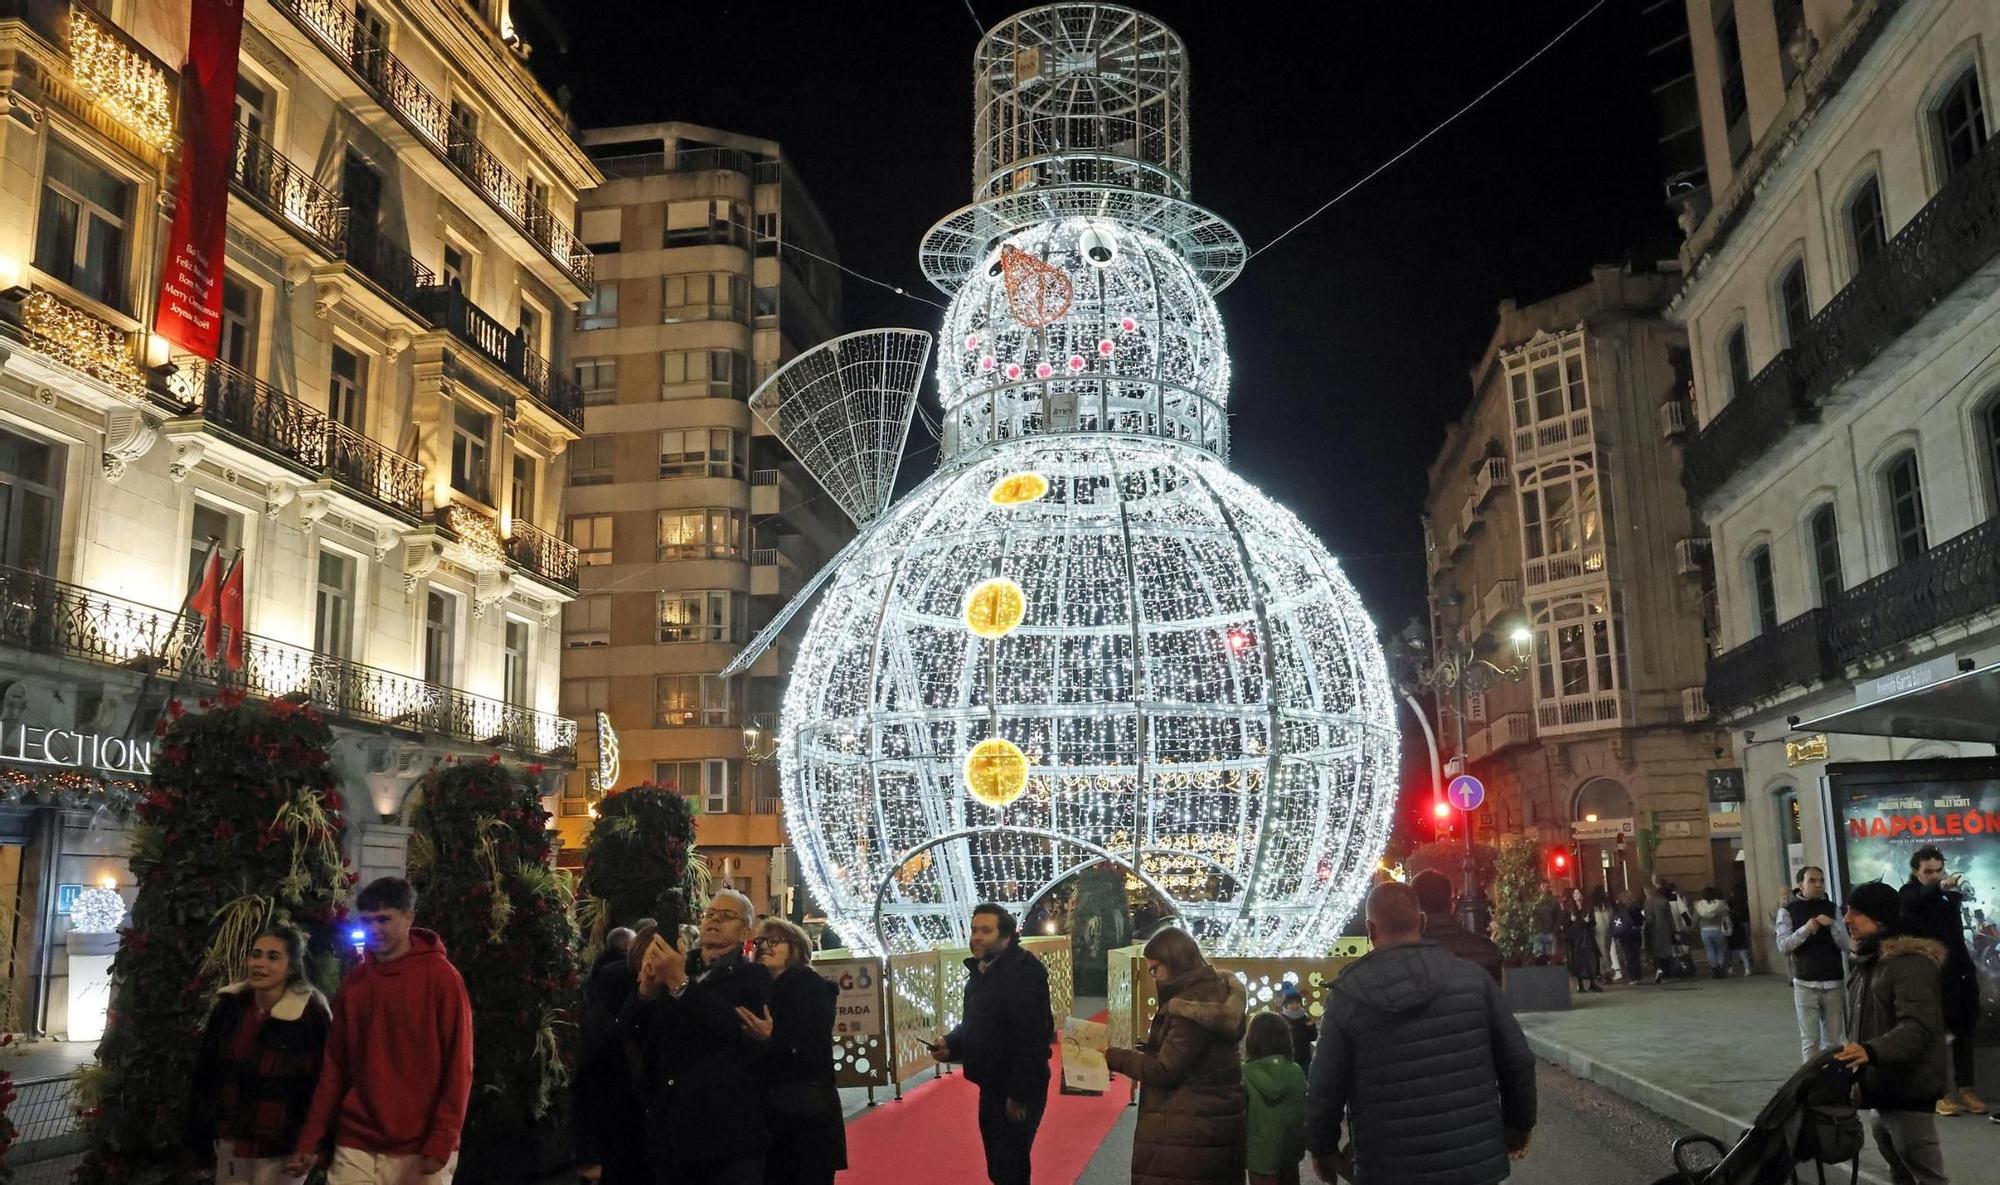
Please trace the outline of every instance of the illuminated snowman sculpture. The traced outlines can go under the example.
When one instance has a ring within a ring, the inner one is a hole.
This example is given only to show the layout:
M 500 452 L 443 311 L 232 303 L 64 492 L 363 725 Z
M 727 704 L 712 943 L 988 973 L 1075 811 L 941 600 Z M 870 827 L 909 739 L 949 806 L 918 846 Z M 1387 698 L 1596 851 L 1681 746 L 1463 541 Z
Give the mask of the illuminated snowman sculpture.
M 1397 787 L 1393 697 L 1372 623 L 1335 561 L 1297 519 L 1227 469 L 1229 364 L 1214 296 L 1246 259 L 1234 229 L 1186 200 L 1186 51 L 1172 30 L 1129 8 L 1069 3 L 1022 12 L 989 32 L 977 50 L 976 202 L 933 228 L 921 252 L 926 274 L 952 297 L 938 353 L 943 442 L 938 472 L 891 506 L 888 495 L 927 356 L 929 335 L 902 329 L 849 335 L 797 359 L 759 390 L 752 405 L 862 526 L 858 537 L 730 668 L 746 671 L 795 609 L 820 595 L 794 660 L 777 732 L 786 822 L 809 890 L 848 945 L 876 954 L 964 944 L 973 905 L 995 900 L 1020 913 L 1082 868 L 1109 861 L 1158 894 L 1212 955 L 1324 955 L 1356 908 L 1383 851 Z

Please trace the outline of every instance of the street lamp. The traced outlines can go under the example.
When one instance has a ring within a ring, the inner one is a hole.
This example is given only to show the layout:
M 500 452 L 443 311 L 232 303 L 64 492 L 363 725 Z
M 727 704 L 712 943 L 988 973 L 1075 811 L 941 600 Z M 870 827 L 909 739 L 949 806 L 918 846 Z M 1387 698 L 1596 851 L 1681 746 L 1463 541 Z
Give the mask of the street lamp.
M 1466 751 L 1464 722 L 1467 695 L 1481 693 L 1499 679 L 1517 681 L 1526 675 L 1532 655 L 1534 636 L 1526 624 L 1518 621 L 1504 635 L 1513 661 L 1504 667 L 1487 657 L 1499 650 L 1501 642 L 1489 629 L 1466 645 L 1435 654 L 1421 624 L 1414 621 L 1397 637 L 1401 647 L 1393 653 L 1399 686 L 1408 697 L 1419 687 L 1454 696 L 1458 756 L 1463 758 Z M 1485 934 L 1490 909 L 1476 874 L 1471 823 L 1467 818 L 1459 911 L 1461 923 L 1472 933 Z M 1444 603 L 1456 606 L 1458 599 L 1448 594 Z
M 741 732 L 745 759 L 753 765 L 763 765 L 774 759 L 777 749 L 776 731 L 767 716 L 760 714 L 748 718 L 742 727 Z

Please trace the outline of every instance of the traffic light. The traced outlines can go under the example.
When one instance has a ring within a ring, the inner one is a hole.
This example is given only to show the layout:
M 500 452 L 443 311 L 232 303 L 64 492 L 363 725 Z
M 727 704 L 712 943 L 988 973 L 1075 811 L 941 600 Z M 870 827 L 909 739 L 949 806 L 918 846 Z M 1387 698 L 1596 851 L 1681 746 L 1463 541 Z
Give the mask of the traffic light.
M 1570 857 L 1568 851 L 1563 848 L 1555 848 L 1550 851 L 1548 858 L 1548 863 L 1552 880 L 1566 877 L 1570 871 Z
M 1434 804 L 1433 811 L 1434 817 L 1440 820 L 1447 820 L 1451 817 L 1452 809 L 1448 803 L 1441 801 Z

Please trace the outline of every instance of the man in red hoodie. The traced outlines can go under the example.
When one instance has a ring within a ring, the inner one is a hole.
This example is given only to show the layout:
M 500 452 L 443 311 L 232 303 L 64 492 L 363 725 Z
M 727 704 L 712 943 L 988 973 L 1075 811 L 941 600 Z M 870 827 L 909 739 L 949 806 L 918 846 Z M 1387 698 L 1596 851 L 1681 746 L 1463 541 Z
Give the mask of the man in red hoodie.
M 366 935 L 367 958 L 346 977 L 334 1001 L 332 1025 L 313 1102 L 286 1172 L 303 1175 L 317 1162 L 330 1135 L 333 1150 L 327 1185 L 448 1185 L 456 1166 L 460 1134 L 468 1103 L 473 1068 L 472 1017 L 466 990 L 437 933 L 411 926 L 417 896 L 407 880 L 385 877 L 369 883 L 356 898 L 357 917 Z

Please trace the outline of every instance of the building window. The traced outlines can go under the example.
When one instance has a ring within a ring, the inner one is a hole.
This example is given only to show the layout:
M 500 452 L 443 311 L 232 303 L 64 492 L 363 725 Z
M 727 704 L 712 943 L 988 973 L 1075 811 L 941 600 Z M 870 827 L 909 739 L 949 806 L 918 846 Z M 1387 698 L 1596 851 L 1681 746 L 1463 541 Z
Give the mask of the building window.
M 672 201 L 667 205 L 667 221 L 663 243 L 668 248 L 726 243 L 742 247 L 749 246 L 749 213 L 746 207 L 722 199 Z
M 1847 204 L 1846 219 L 1854 270 L 1857 274 L 1881 253 L 1887 242 L 1886 215 L 1878 176 L 1870 176 L 1854 193 Z
M 254 373 L 255 311 L 254 289 L 225 273 L 223 281 L 221 327 L 218 345 L 218 360 L 246 374 Z
M 569 449 L 570 479 L 572 485 L 580 486 L 610 483 L 613 479 L 613 467 L 614 437 L 607 435 L 584 437 L 574 442 Z
M 452 486 L 483 503 L 491 504 L 490 467 L 488 460 L 489 443 L 492 427 L 492 417 L 461 405 L 453 409 L 452 466 Z
M 455 661 L 456 599 L 448 593 L 432 588 L 426 592 L 424 632 L 423 675 L 426 682 L 441 686 L 451 686 L 454 681 Z
M 724 508 L 697 508 L 659 512 L 657 556 L 658 560 L 725 558 L 738 558 L 742 553 L 745 517 L 742 512 Z
M 359 236 L 359 241 L 348 243 L 350 250 L 358 250 L 368 257 L 362 266 L 380 262 L 380 257 L 374 254 L 383 186 L 381 174 L 362 156 L 350 148 L 343 155 L 341 177 L 341 199 L 348 209 L 347 225 L 351 239 Z M 451 263 L 452 251 L 447 247 L 446 262 Z
M 1769 633 L 1776 629 L 1779 621 L 1776 600 L 1772 558 L 1769 546 L 1760 546 L 1750 554 L 1748 567 L 1752 593 L 1754 624 L 1758 635 Z
M 125 248 L 134 187 L 59 143 L 51 142 L 47 149 L 33 265 L 50 276 L 107 305 L 117 308 L 125 307 Z
M 722 477 L 743 478 L 743 447 L 739 435 L 728 429 L 674 429 L 662 431 L 660 435 L 659 477 Z
M 1987 518 L 2000 517 L 2000 390 L 1988 396 L 1978 418 L 1978 429 L 1980 433 L 1989 501 L 1987 509 Z
M 780 297 L 779 285 L 756 287 L 753 291 L 753 316 L 757 325 L 763 327 L 773 324 L 779 313 Z
M 259 139 L 267 138 L 269 102 L 267 92 L 248 76 L 239 72 L 236 85 L 235 123 L 252 137 Z
M 739 352 L 721 349 L 669 351 L 662 354 L 662 398 L 699 397 L 744 398 L 747 392 L 748 359 Z
M 1732 401 L 1746 392 L 1751 380 L 1745 327 L 1739 324 L 1728 333 L 1724 340 L 1723 354 L 1725 370 L 1725 386 Z
M 442 263 L 440 277 L 446 287 L 463 292 L 471 288 L 471 267 L 468 253 L 454 244 L 447 241 L 443 246 Z
M 1795 260 L 1782 273 L 1777 288 L 1780 322 L 1786 348 L 1796 347 L 1803 339 L 1811 318 L 1806 272 L 1804 260 Z
M 616 253 L 621 249 L 622 231 L 622 209 L 613 207 L 582 211 L 579 215 L 579 236 L 592 254 L 607 254 Z
M 505 702 L 514 706 L 526 706 L 529 702 L 530 642 L 530 626 L 525 622 L 508 618 L 504 627 L 503 693 Z
M 738 763 L 722 759 L 663 761 L 655 763 L 655 782 L 688 797 L 700 796 L 704 813 L 727 813 L 737 797 Z
M 321 654 L 343 659 L 352 657 L 353 613 L 356 561 L 347 555 L 324 549 L 318 553 L 314 650 Z
M 569 522 L 569 540 L 578 550 L 578 563 L 583 566 L 601 566 L 613 563 L 613 516 L 609 514 L 572 516 Z
M 1603 569 L 1601 548 L 1603 528 L 1599 489 L 1590 458 L 1584 457 L 1554 463 L 1528 472 L 1522 480 L 1523 535 L 1524 555 L 1529 561 L 1550 560 L 1545 580 L 1565 578 Z
M 60 530 L 59 505 L 63 476 L 63 450 L 58 446 L 0 428 L 0 564 L 44 575 L 56 572 L 56 551 Z M 240 537 L 240 523 L 234 535 L 223 529 L 224 541 L 233 549 Z M 199 536 L 205 554 L 207 538 Z M 197 502 L 197 515 L 203 507 Z
M 755 214 L 755 229 L 756 255 L 760 257 L 774 256 L 778 254 L 781 235 L 780 213 L 773 211 Z
M 716 272 L 669 275 L 663 278 L 662 321 L 666 323 L 711 320 L 747 320 L 749 311 L 748 286 L 746 278 L 738 274 Z
M 618 326 L 618 287 L 615 281 L 607 280 L 597 284 L 589 299 L 577 308 L 575 327 L 578 331 L 612 328 Z
M 1717 7 L 1715 30 L 1718 69 L 1721 85 L 1722 110 L 1731 163 L 1740 163 L 1748 153 L 1751 143 L 1747 114 L 1747 93 L 1742 50 L 1732 0 L 1723 0 Z
M 1914 451 L 1907 451 L 1894 458 L 1883 471 L 1893 548 L 1899 563 L 1907 563 L 1921 558 L 1928 550 L 1921 483 L 1917 458 Z
M 1808 520 L 1815 568 L 1815 580 L 1819 595 L 1819 604 L 1823 607 L 1831 605 L 1844 589 L 1844 584 L 1835 508 L 1831 502 L 1817 508 Z
M 203 566 L 212 545 L 216 548 L 224 570 L 240 551 L 243 529 L 243 517 L 201 501 L 195 501 L 191 521 L 187 588 L 192 589 L 200 582 Z M 20 486 L 8 478 L 0 477 L 11 486 L 8 492 L 10 516 L 15 509 L 13 504 L 22 497 Z M 31 566 L 13 556 L 12 534 L 10 529 L 7 564 L 19 567 Z M 6 439 L 12 433 L 0 433 L 0 444 L 12 445 Z
M 1539 422 L 1559 420 L 1571 414 L 1584 411 L 1588 408 L 1588 393 L 1581 350 L 1572 349 L 1561 356 L 1512 373 L 1510 377 L 1510 394 L 1515 428 L 1524 428 Z
M 658 640 L 663 643 L 676 642 L 724 642 L 739 641 L 736 625 L 743 619 L 739 595 L 721 590 L 663 590 L 658 595 Z
M 523 343 L 529 351 L 539 356 L 547 356 L 548 350 L 543 334 L 547 316 L 541 309 L 531 303 L 524 296 L 520 298 L 517 321 L 518 333 Z
M 611 598 L 607 593 L 579 597 L 564 606 L 564 643 L 566 648 L 591 648 L 608 646 L 610 641 Z
M 328 415 L 336 422 L 358 433 L 365 433 L 365 410 L 364 406 L 365 372 L 363 359 L 359 355 L 335 344 L 331 351 L 328 404 Z
M 601 405 L 613 403 L 616 399 L 616 377 L 617 363 L 614 357 L 578 359 L 575 363 L 575 375 L 586 405 Z
M 1933 111 L 1933 130 L 1937 143 L 1942 180 L 1946 181 L 1958 175 L 1985 147 L 1988 137 L 1976 65 L 1969 65 L 1943 92 Z
M 1614 693 L 1618 686 L 1615 635 L 1602 592 L 1531 606 L 1535 636 L 1536 688 L 1540 700 Z
M 560 692 L 560 712 L 564 716 L 588 721 L 599 711 L 609 711 L 609 679 L 602 677 L 590 678 L 572 678 L 562 680 Z
M 667 675 L 656 677 L 656 724 L 660 727 L 711 726 L 732 726 L 737 722 L 731 681 L 712 675 Z
M 532 456 L 517 454 L 512 458 L 510 492 L 510 512 L 514 522 L 533 524 L 536 518 L 534 501 L 535 495 L 535 462 Z

